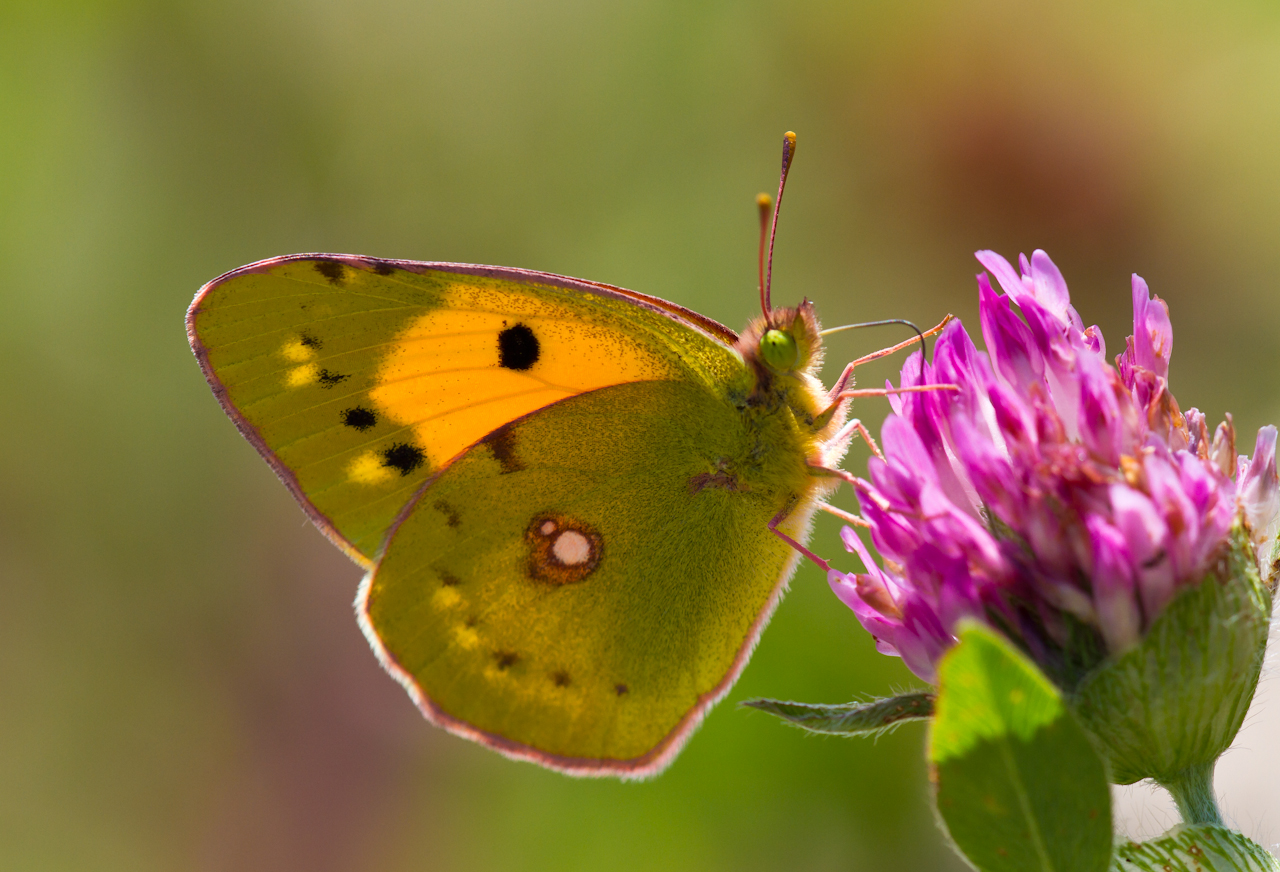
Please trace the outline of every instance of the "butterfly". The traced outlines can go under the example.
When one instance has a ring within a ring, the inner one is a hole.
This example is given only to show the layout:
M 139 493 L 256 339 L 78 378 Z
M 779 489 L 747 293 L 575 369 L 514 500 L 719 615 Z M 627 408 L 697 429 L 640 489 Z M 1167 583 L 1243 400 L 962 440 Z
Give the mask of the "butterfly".
M 817 379 L 822 342 L 813 304 L 772 308 L 764 254 L 768 226 L 770 265 L 778 208 L 761 194 L 761 314 L 740 334 L 674 303 L 608 285 L 521 269 L 324 254 L 289 255 L 249 264 L 211 281 L 199 291 L 187 315 L 188 339 L 214 393 L 243 435 L 257 448 L 320 530 L 367 571 L 355 602 L 360 625 L 381 662 L 430 721 L 505 754 L 573 774 L 645 777 L 665 768 L 706 713 L 735 682 L 804 552 L 813 513 L 841 480 L 840 462 L 858 423 L 845 421 L 852 396 L 883 391 L 851 391 L 853 364 L 828 392 Z M 795 134 L 786 134 L 778 206 L 795 149 Z

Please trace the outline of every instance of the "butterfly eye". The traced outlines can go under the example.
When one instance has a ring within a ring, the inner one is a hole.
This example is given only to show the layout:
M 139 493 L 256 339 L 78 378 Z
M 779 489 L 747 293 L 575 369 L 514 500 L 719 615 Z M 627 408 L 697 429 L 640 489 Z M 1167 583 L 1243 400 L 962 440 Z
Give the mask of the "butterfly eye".
M 798 346 L 793 336 L 788 332 L 777 329 L 769 329 L 761 338 L 759 347 L 761 356 L 765 362 L 771 369 L 781 372 L 790 371 L 796 364 L 798 357 Z

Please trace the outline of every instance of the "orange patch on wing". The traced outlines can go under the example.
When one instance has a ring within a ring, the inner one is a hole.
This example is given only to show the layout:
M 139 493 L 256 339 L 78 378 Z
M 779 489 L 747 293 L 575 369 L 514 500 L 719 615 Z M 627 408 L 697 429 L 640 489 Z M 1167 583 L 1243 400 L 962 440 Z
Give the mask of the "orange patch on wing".
M 610 385 L 672 377 L 671 366 L 620 330 L 582 320 L 581 314 L 545 301 L 530 301 L 529 312 L 515 312 L 508 298 L 504 313 L 443 308 L 431 311 L 402 332 L 380 368 L 370 398 L 385 418 L 414 429 L 414 442 L 426 452 L 433 469 L 447 464 L 453 457 L 505 423 L 570 396 Z

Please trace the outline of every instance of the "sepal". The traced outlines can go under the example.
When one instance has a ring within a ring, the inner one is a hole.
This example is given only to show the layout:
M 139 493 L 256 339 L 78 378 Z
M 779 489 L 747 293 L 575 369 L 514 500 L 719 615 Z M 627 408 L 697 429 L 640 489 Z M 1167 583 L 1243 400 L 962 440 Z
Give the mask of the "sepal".
M 1128 784 L 1148 777 L 1168 786 L 1186 780 L 1187 774 L 1211 765 L 1231 743 L 1239 729 L 1256 688 L 1268 634 L 1272 602 L 1270 592 L 1261 581 L 1248 531 L 1239 523 L 1232 529 L 1227 549 L 1200 584 L 1183 590 L 1165 609 L 1135 646 L 1108 659 L 1082 679 L 1068 698 L 1074 712 L 1093 737 L 1115 783 Z

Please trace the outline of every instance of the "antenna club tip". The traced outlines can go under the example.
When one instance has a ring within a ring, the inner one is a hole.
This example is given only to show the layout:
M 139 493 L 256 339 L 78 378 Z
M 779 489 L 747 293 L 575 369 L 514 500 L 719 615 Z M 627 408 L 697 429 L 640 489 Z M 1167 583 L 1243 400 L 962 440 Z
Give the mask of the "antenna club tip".
M 784 178 L 789 168 L 791 163 L 795 155 L 796 147 L 796 134 L 789 130 L 784 136 L 782 155 L 782 163 Z
M 762 225 L 767 222 L 770 215 L 773 203 L 772 197 L 768 194 L 764 193 L 759 193 L 756 198 L 756 202 Z

